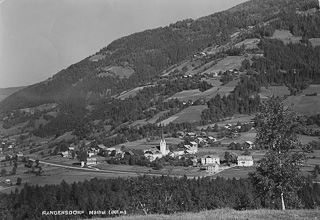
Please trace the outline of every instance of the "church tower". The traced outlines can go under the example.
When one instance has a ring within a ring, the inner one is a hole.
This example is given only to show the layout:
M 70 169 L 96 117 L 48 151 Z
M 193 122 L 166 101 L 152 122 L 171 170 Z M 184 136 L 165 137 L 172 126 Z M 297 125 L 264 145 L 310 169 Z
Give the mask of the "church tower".
M 161 134 L 160 147 L 160 151 L 162 155 L 167 155 L 168 153 L 167 147 L 166 146 L 166 142 L 164 138 L 163 131 L 163 127 L 161 127 L 162 131 L 161 129 Z

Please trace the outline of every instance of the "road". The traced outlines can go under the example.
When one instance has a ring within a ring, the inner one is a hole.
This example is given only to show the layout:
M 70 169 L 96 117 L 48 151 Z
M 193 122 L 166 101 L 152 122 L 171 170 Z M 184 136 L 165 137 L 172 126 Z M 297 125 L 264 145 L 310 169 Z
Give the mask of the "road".
M 77 167 L 76 167 L 64 165 L 53 163 L 41 161 L 38 162 L 41 164 L 43 164 L 51 166 L 59 167 L 69 169 L 73 169 L 78 170 L 95 172 L 106 173 L 125 174 L 138 174 L 143 175 L 160 176 L 167 175 L 169 174 L 164 174 L 148 173 L 144 172 L 128 171 L 110 170 L 100 170 L 102 169 L 91 167 L 93 168 Z M 171 174 L 169 176 L 175 177 L 179 177 L 179 178 L 183 177 L 183 175 L 179 175 Z M 194 178 L 194 176 L 187 176 L 188 179 Z M 35 159 L 28 158 L 31 159 L 29 160 L 35 161 Z

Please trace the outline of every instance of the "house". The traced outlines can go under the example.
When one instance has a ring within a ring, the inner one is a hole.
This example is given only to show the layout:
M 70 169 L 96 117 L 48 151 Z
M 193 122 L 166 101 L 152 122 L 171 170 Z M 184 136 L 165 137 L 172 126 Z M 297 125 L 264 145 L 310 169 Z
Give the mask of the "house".
M 23 157 L 24 155 L 23 154 L 20 150 L 16 155 L 18 159 L 24 158 Z
M 98 147 L 100 150 L 107 149 L 103 144 L 99 144 Z
M 186 133 L 186 136 L 193 137 L 197 136 L 195 135 L 197 134 L 193 132 L 190 132 Z
M 61 156 L 64 157 L 69 157 L 69 151 L 64 151 L 66 152 L 61 152 Z
M 3 182 L 6 184 L 11 184 L 11 180 L 9 179 L 5 179 Z
M 208 136 L 209 142 L 212 142 L 210 143 L 215 142 L 217 141 L 217 139 L 211 136 Z
M 192 141 L 191 143 L 190 141 L 191 147 L 198 147 L 198 143 Z
M 252 149 L 254 147 L 254 143 L 250 141 L 245 141 L 244 144 L 247 150 L 248 149 Z
M 97 163 L 97 158 L 87 158 L 86 161 L 81 161 L 81 167 L 93 165 L 96 165 Z
M 213 164 L 220 164 L 220 158 L 216 155 L 206 155 L 206 156 L 201 158 L 201 163 L 202 165 Z
M 251 156 L 238 156 L 237 160 L 238 162 L 238 166 L 253 166 L 253 157 Z
M 148 150 L 144 151 L 144 156 L 150 160 L 151 161 L 153 161 L 157 159 L 158 158 L 162 158 L 163 156 L 163 154 L 158 150 L 150 149 L 152 150 Z
M 183 149 L 176 149 L 178 150 L 173 150 L 172 152 L 174 156 L 174 157 L 178 157 L 184 155 L 185 154 L 185 150 Z
M 194 154 L 198 152 L 198 144 L 195 142 L 191 142 L 189 143 L 193 145 L 184 145 L 185 151 L 190 154 Z
M 219 170 L 219 165 L 217 164 L 207 164 L 209 165 L 205 165 L 206 170 L 209 174 L 213 174 L 218 172 Z

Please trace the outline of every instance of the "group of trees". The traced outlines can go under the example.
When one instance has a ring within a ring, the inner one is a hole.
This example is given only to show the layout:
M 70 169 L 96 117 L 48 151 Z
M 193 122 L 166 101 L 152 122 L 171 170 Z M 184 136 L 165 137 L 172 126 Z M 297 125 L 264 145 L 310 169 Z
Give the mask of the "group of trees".
M 207 122 L 215 122 L 227 117 L 234 115 L 235 113 L 239 113 L 243 114 L 248 113 L 255 113 L 258 109 L 260 102 L 260 97 L 254 94 L 260 91 L 260 85 L 255 77 L 242 76 L 240 81 L 235 88 L 234 91 L 227 96 L 222 96 L 218 94 L 213 98 L 207 102 L 208 108 L 203 111 L 201 116 L 203 121 Z

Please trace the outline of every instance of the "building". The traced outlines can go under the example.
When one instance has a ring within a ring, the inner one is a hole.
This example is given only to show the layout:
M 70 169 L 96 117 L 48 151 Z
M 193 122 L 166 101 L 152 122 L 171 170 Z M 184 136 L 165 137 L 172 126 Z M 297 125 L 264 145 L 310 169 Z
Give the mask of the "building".
M 244 144 L 246 149 L 252 149 L 254 147 L 254 143 L 250 141 L 245 141 Z
M 69 157 L 69 151 L 64 151 L 66 152 L 61 152 L 61 156 L 64 157 Z
M 198 144 L 195 142 L 190 142 L 191 145 L 184 145 L 185 149 L 186 152 L 190 154 L 194 154 L 198 152 Z
M 220 166 L 220 158 L 216 155 L 206 155 L 206 156 L 201 158 L 201 163 L 202 165 L 215 164 L 219 164 Z
M 219 165 L 217 164 L 209 164 L 204 167 L 206 167 L 206 171 L 210 174 L 213 174 L 218 172 L 219 170 Z
M 237 160 L 238 164 L 238 166 L 253 166 L 253 157 L 251 156 L 238 156 Z
M 144 153 L 144 156 L 150 160 L 151 161 L 153 161 L 157 159 L 158 157 L 159 159 L 163 157 L 163 155 L 159 150 L 151 149 L 150 150 L 146 150 Z
M 156 147 L 150 148 L 152 149 L 146 150 L 144 152 L 144 156 L 148 158 L 151 161 L 153 161 L 158 158 L 162 158 L 162 157 L 167 155 L 171 152 L 170 151 L 167 147 L 165 139 L 163 133 L 163 129 L 162 131 L 160 143 L 160 145 Z
M 81 161 L 81 167 L 93 165 L 96 165 L 97 163 L 97 158 L 87 158 L 86 161 Z

